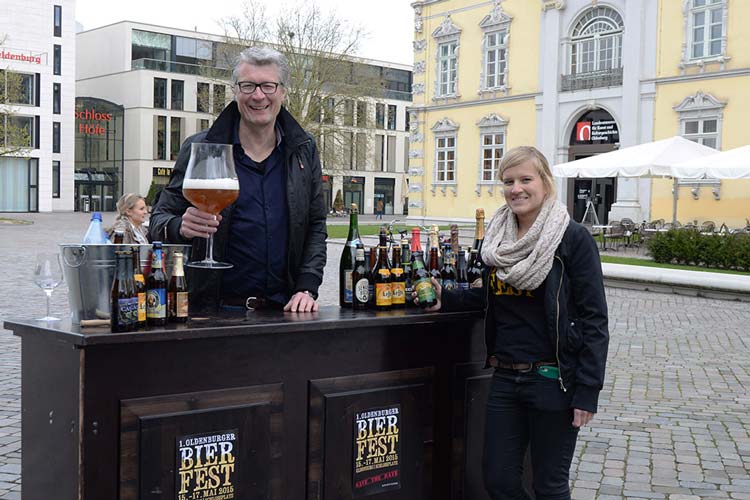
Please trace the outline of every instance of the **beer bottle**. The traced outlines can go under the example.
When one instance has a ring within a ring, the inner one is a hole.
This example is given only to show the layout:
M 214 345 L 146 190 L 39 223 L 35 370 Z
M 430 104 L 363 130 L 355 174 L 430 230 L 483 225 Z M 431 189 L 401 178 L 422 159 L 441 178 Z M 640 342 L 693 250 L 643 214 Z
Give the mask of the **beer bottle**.
M 438 261 L 438 248 L 433 246 L 430 250 L 429 270 L 429 274 L 442 286 L 442 278 Z
M 389 310 L 392 306 L 391 274 L 388 259 L 385 229 L 381 227 L 380 234 L 380 244 L 378 248 L 378 260 L 372 273 L 372 278 L 374 283 L 375 293 L 375 310 Z
M 124 240 L 124 231 L 120 229 L 118 229 L 114 231 L 113 239 L 113 243 L 116 244 L 123 244 Z
M 443 265 L 441 269 L 441 280 L 443 290 L 455 290 L 456 288 L 457 279 L 453 253 L 450 244 L 446 244 L 444 248 L 444 252 Z
M 417 296 L 419 308 L 427 308 L 436 305 L 437 301 L 436 293 L 430 279 L 430 275 L 425 268 L 422 251 L 419 250 L 412 253 L 413 266 L 412 273 L 412 279 Z
M 167 322 L 167 279 L 162 266 L 163 261 L 162 246 L 160 241 L 153 242 L 151 269 L 146 281 L 147 293 L 147 324 L 150 326 L 164 326 Z
M 174 252 L 174 262 L 167 292 L 168 318 L 170 322 L 186 323 L 188 319 L 188 291 L 184 273 L 183 260 L 183 254 L 180 252 Z
M 459 230 L 457 224 L 451 224 L 450 229 L 450 244 L 453 255 L 457 258 L 458 254 L 461 250 L 459 244 Z
M 432 253 L 432 248 L 436 248 L 437 253 L 437 257 L 438 267 L 442 266 L 442 257 L 443 257 L 439 241 L 440 240 L 439 233 L 439 227 L 436 225 L 431 225 L 429 233 L 429 248 Z
M 404 271 L 405 297 L 405 303 L 407 307 L 411 307 L 415 305 L 412 298 L 413 286 L 412 279 L 411 274 L 412 276 L 411 252 L 410 252 L 408 240 L 405 238 L 401 240 L 401 266 Z
M 146 289 L 145 280 L 140 262 L 140 251 L 138 246 L 132 246 L 133 277 L 135 290 L 137 297 L 137 324 L 138 328 L 146 328 Z
M 120 251 L 115 251 L 116 262 L 115 277 L 112 286 L 110 295 L 111 299 L 110 316 L 111 328 L 112 332 L 124 332 L 132 330 L 133 326 L 131 313 L 132 299 L 131 291 L 128 286 L 128 269 L 127 262 L 131 257 L 126 252 Z
M 475 214 L 476 223 L 475 232 L 475 237 L 473 249 L 477 250 L 481 258 L 481 250 L 485 232 L 484 223 L 485 216 L 483 208 L 477 208 Z
M 356 247 L 355 258 L 355 266 L 352 275 L 353 290 L 352 301 L 352 305 L 353 309 L 358 310 L 366 309 L 368 306 L 370 290 L 370 273 L 365 262 L 364 250 L 363 246 L 360 242 Z
M 132 251 L 125 251 L 127 257 L 126 268 L 126 285 L 130 297 L 129 314 L 129 321 L 131 325 L 131 330 L 136 330 L 138 327 L 138 298 L 134 278 L 134 272 L 132 255 Z
M 352 307 L 352 280 L 351 276 L 355 263 L 355 253 L 357 244 L 362 243 L 358 229 L 358 208 L 356 204 L 352 202 L 351 209 L 348 236 L 341 255 L 339 269 L 339 295 L 340 307 Z
M 378 251 L 377 247 L 371 247 L 369 251 L 368 267 L 370 275 L 369 284 L 368 308 L 375 309 L 375 295 L 374 272 L 377 261 Z
M 456 267 L 456 288 L 459 290 L 465 290 L 469 288 L 468 269 L 466 260 L 465 255 L 465 251 L 459 247 L 458 260 Z
M 482 278 L 483 266 L 481 260 L 479 257 L 477 249 L 471 248 L 471 256 L 467 271 L 467 275 L 469 286 L 469 288 L 481 288 L 483 285 L 483 276 Z
M 394 246 L 392 250 L 391 286 L 392 302 L 392 308 L 401 308 L 405 307 L 406 297 L 406 293 L 405 272 L 402 266 L 401 249 L 399 246 Z

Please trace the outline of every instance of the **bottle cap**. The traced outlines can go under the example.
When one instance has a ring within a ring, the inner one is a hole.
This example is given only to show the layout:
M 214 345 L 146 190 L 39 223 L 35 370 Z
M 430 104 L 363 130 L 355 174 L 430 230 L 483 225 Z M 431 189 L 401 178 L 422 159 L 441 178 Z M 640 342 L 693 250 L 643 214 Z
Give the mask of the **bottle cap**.
M 100 212 L 93 212 L 91 218 L 91 220 L 95 220 L 102 221 L 102 216 Z

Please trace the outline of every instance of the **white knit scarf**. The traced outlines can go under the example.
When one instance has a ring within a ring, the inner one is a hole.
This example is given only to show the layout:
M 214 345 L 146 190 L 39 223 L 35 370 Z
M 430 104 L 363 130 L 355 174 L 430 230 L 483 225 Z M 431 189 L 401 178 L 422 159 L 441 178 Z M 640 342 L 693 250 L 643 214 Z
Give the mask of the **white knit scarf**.
M 518 229 L 517 219 L 507 204 L 499 208 L 493 216 L 487 228 L 482 250 L 482 258 L 485 264 L 496 268 L 496 276 L 504 282 L 520 290 L 534 290 L 544 281 L 552 266 L 555 252 L 561 241 L 570 219 L 567 209 L 555 197 L 550 197 L 544 203 L 532 226 L 521 239 L 517 239 Z

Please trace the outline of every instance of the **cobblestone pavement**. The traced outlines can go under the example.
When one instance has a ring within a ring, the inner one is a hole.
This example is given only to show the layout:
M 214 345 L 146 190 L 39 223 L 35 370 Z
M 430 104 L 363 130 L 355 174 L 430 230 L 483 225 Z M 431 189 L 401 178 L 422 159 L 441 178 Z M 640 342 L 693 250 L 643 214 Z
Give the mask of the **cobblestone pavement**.
M 750 500 L 750 310 L 749 304 L 620 289 L 608 289 L 611 339 L 606 385 L 600 400 L 600 410 L 592 424 L 581 432 L 571 475 L 574 499 L 658 498 L 675 500 L 726 498 Z M 43 316 L 45 295 L 30 280 L 36 252 L 55 249 L 55 242 L 78 242 L 88 223 L 86 214 L 23 214 L 16 217 L 34 221 L 33 225 L 0 226 L 0 319 Z M 20 499 L 20 340 L 0 328 L 0 500 Z M 324 305 L 337 303 L 337 270 L 341 244 L 331 243 L 321 299 Z M 65 285 L 53 293 L 52 312 L 58 315 L 68 315 Z

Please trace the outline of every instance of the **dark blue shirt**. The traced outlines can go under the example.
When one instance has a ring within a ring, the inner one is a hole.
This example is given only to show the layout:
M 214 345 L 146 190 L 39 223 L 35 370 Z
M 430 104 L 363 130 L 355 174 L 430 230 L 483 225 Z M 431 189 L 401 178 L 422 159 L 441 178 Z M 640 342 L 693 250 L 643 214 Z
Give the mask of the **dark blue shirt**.
M 286 177 L 283 154 L 283 139 L 277 127 L 277 145 L 267 158 L 257 162 L 246 155 L 239 141 L 239 120 L 235 126 L 233 151 L 240 188 L 240 193 L 232 212 L 228 246 L 229 260 L 235 267 L 223 273 L 222 292 L 224 296 L 237 296 L 242 297 L 261 295 L 285 305 L 289 297 L 287 290 L 287 250 L 289 218 L 286 195 Z

